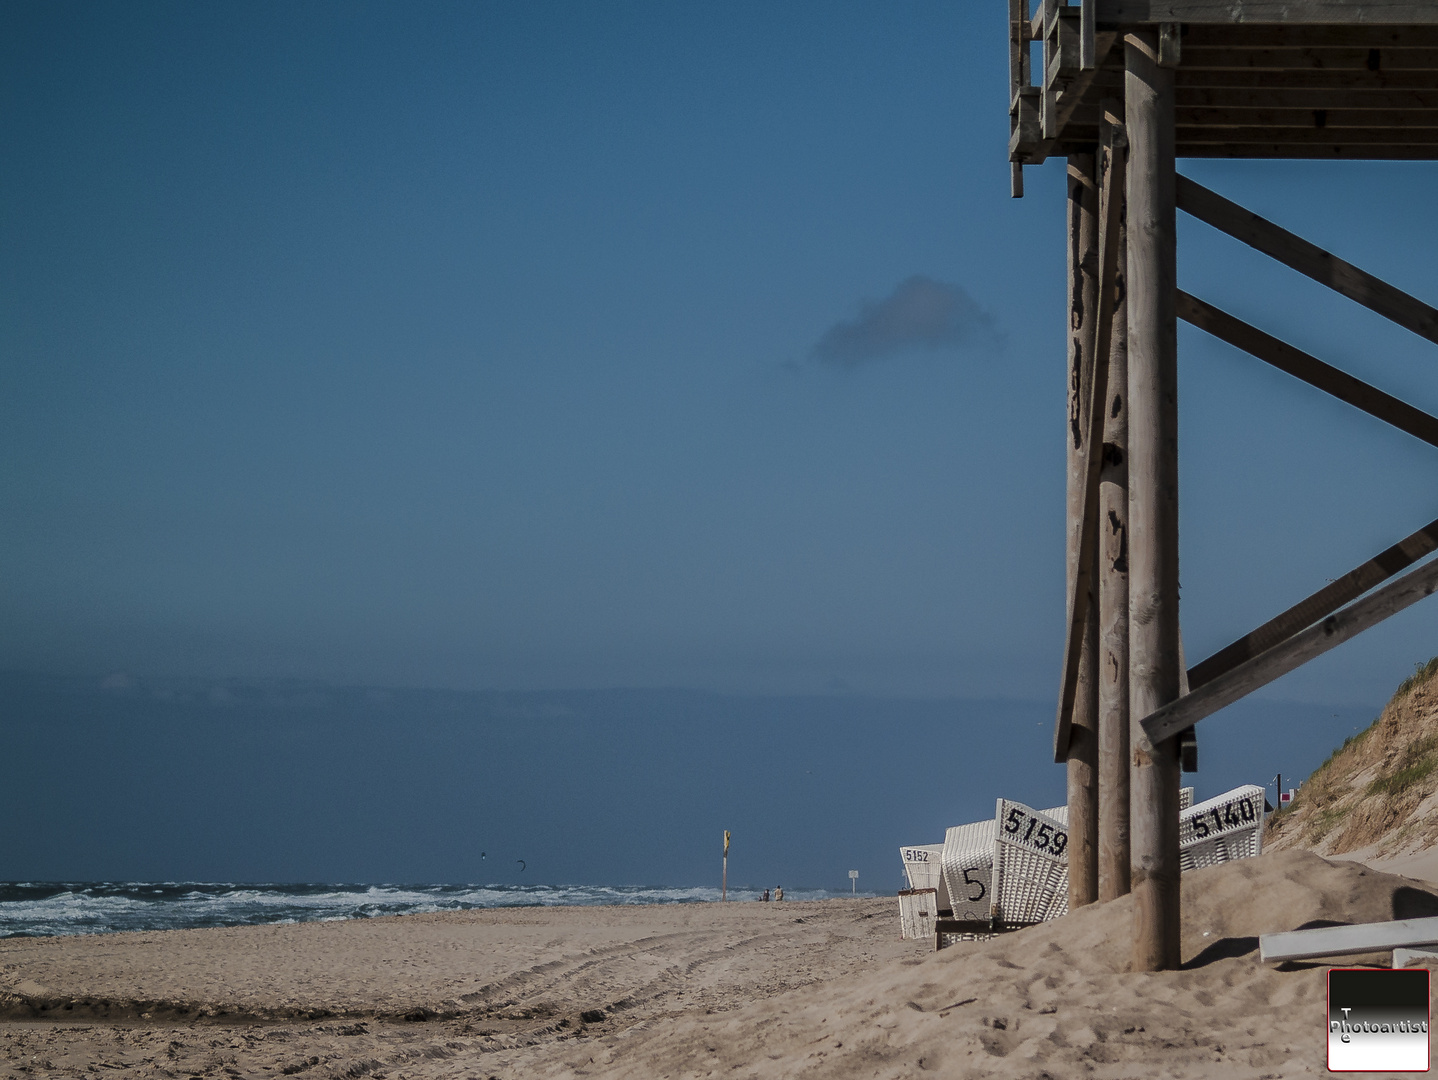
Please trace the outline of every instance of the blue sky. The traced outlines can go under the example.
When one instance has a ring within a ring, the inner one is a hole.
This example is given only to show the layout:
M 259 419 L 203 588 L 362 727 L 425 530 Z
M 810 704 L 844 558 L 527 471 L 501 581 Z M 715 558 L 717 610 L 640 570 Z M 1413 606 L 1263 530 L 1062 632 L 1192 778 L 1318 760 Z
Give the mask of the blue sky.
M 1028 197 L 1009 199 L 1002 4 L 12 4 L 0 12 L 0 668 L 89 677 L 270 678 L 474 690 L 678 687 L 721 692 L 1053 701 L 1062 644 L 1064 343 L 1062 164 L 1028 170 Z M 1438 514 L 1438 453 L 1189 329 L 1181 330 L 1182 616 L 1189 658 L 1203 657 Z M 1435 298 L 1433 163 L 1180 163 L 1181 170 L 1421 297 Z M 1192 221 L 1180 222 L 1183 287 L 1430 411 L 1438 411 L 1435 348 Z M 1438 607 L 1419 606 L 1265 691 L 1269 699 L 1377 709 L 1399 679 L 1438 650 Z

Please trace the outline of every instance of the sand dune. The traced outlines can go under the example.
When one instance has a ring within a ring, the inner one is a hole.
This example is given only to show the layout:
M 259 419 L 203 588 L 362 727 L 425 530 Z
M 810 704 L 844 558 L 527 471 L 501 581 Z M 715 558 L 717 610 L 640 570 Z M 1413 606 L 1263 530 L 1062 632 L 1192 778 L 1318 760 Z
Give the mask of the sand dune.
M 1324 966 L 1303 964 L 1279 971 L 1257 963 L 1256 936 L 1321 920 L 1367 921 L 1438 913 L 1438 899 L 1423 884 L 1301 852 L 1283 852 L 1190 874 L 1184 880 L 1184 971 L 1126 974 L 1130 912 L 1125 899 L 994 940 L 930 953 L 922 943 L 901 942 L 893 900 L 489 911 L 340 923 L 0 942 L 0 992 L 8 1021 L 0 1026 L 0 1076 L 97 1075 L 87 1067 L 139 1076 L 474 1077 L 897 1077 L 904 1076 L 1285 1077 L 1323 1072 Z

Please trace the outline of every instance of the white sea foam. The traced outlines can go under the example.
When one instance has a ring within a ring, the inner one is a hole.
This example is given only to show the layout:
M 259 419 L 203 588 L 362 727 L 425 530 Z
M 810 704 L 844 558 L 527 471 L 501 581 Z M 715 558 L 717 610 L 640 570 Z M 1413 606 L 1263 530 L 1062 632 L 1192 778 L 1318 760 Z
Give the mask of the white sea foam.
M 499 907 L 628 904 L 686 904 L 720 900 L 719 888 L 604 886 L 257 884 L 166 882 L 128 882 L 120 883 L 0 883 L 0 937 L 34 936 L 341 920 L 403 914 Z M 822 899 L 848 894 L 797 888 L 785 892 L 790 900 Z M 753 901 L 760 897 L 756 889 L 735 888 L 727 893 L 732 901 Z

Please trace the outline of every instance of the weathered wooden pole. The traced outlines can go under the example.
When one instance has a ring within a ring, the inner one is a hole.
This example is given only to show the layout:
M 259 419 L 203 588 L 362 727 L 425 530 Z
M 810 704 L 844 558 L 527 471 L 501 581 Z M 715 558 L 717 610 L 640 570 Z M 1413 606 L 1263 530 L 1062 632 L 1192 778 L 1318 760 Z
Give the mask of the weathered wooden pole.
M 1127 218 L 1128 400 L 1130 655 L 1130 716 L 1135 722 L 1179 696 L 1177 380 L 1174 72 L 1160 64 L 1160 32 L 1140 29 L 1125 36 L 1125 107 L 1129 154 Z M 1178 809 L 1180 778 L 1177 739 L 1152 744 L 1136 723 L 1132 727 L 1131 820 L 1132 870 L 1135 920 L 1132 964 L 1133 970 L 1173 969 L 1180 964 L 1180 905 Z
M 1100 640 L 1098 666 L 1098 749 L 1099 811 L 1098 834 L 1098 900 L 1107 901 L 1130 892 L 1130 780 L 1128 520 L 1127 401 L 1128 389 L 1125 231 L 1121 228 L 1117 284 L 1104 418 L 1103 462 L 1100 475 L 1098 603 Z M 1126 168 L 1126 145 L 1121 127 L 1110 127 L 1104 140 L 1111 158 L 1110 168 Z
M 1098 244 L 1097 196 L 1094 155 L 1071 155 L 1068 160 L 1068 229 L 1069 281 L 1067 478 L 1067 583 L 1070 597 L 1077 572 L 1086 481 L 1085 431 L 1092 377 L 1097 301 Z M 1069 840 L 1069 905 L 1072 910 L 1097 899 L 1097 683 L 1096 672 L 1098 623 L 1096 604 L 1090 602 L 1083 635 L 1076 697 L 1072 714 L 1070 743 L 1066 754 Z

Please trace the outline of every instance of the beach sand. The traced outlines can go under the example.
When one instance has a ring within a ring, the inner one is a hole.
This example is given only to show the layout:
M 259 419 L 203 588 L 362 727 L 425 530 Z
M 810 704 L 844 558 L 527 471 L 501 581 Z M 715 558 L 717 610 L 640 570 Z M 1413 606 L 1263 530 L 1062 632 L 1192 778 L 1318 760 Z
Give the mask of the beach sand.
M 1256 936 L 1321 920 L 1368 921 L 1438 914 L 1438 888 L 1295 850 L 1185 875 L 1183 971 L 1126 974 L 1131 909 L 1127 898 L 993 940 L 932 952 L 926 943 L 901 941 L 893 898 L 800 903 L 507 909 L 315 924 L 2 941 L 0 954 L 0 1077 L 66 1076 L 479 1078 L 616 1077 L 1298 1077 L 1324 1073 L 1325 965 L 1259 965 Z

